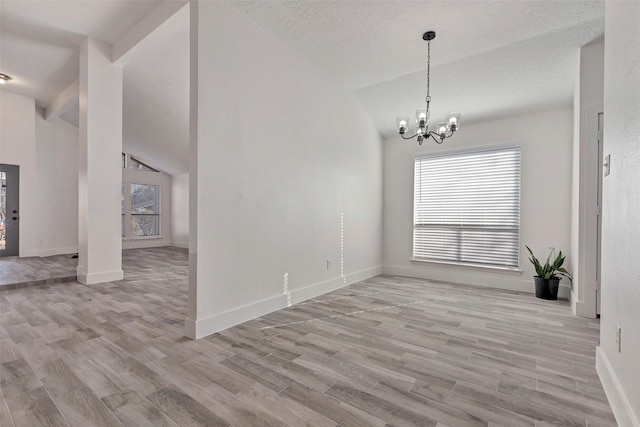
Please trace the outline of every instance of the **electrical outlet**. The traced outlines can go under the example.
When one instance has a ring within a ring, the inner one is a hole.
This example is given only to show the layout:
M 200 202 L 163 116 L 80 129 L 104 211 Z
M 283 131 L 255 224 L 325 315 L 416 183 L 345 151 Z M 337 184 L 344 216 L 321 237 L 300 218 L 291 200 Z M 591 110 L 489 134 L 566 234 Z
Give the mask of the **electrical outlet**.
M 330 270 L 331 268 L 331 261 L 332 260 L 328 259 L 327 258 L 326 265 L 327 270 Z
M 621 352 L 621 327 L 617 325 L 616 326 L 616 341 L 617 351 L 620 352 Z

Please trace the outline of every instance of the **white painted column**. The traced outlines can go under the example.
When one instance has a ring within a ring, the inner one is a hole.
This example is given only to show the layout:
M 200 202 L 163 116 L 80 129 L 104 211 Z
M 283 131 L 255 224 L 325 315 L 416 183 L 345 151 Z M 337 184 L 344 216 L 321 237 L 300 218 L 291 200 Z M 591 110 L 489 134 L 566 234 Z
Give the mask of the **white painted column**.
M 122 140 L 122 123 L 123 77 L 122 68 L 111 63 L 111 45 L 88 38 L 82 45 L 80 51 L 79 100 L 79 260 L 77 272 L 79 282 L 86 284 L 92 284 L 122 279 L 121 198 L 122 171 L 121 166 Z

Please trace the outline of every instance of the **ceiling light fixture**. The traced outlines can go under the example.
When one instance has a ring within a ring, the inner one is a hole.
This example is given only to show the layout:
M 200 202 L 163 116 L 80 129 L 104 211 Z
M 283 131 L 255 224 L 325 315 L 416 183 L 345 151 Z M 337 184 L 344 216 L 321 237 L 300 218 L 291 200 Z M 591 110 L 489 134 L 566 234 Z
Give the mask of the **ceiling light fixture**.
M 459 128 L 460 113 L 451 113 L 447 115 L 447 121 L 438 123 L 435 131 L 430 131 L 428 122 L 430 114 L 430 104 L 431 100 L 430 93 L 430 42 L 434 39 L 436 35 L 435 31 L 428 31 L 423 34 L 423 40 L 427 41 L 428 45 L 427 87 L 426 104 L 426 108 L 419 108 L 416 112 L 416 131 L 414 135 L 409 137 L 404 137 L 408 129 L 409 120 L 409 116 L 401 116 L 397 117 L 398 133 L 405 139 L 417 138 L 418 143 L 422 146 L 422 142 L 430 136 L 436 143 L 441 144 L 447 138 L 451 137 Z
M 6 74 L 0 73 L 0 84 L 4 84 L 11 80 L 12 80 L 12 78 Z

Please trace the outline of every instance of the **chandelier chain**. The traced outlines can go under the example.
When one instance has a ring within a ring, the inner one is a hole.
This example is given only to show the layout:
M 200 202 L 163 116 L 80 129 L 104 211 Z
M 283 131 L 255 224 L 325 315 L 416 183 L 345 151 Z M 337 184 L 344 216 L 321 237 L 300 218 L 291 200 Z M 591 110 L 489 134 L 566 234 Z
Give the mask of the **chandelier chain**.
M 430 100 L 430 41 L 428 41 L 428 61 L 427 80 L 427 104 Z

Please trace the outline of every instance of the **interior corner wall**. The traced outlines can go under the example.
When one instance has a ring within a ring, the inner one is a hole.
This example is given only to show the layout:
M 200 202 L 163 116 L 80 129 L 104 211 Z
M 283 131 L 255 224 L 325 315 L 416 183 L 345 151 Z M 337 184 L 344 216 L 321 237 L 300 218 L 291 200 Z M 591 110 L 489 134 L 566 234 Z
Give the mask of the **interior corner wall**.
M 38 191 L 35 120 L 36 112 L 34 99 L 4 91 L 0 91 L 0 163 L 20 165 L 19 214 L 20 218 L 19 257 L 29 257 L 38 255 L 38 237 L 39 225 L 37 196 Z
M 604 97 L 605 120 L 604 133 L 604 155 L 610 154 L 611 164 L 610 175 L 604 178 L 603 188 L 602 267 L 602 292 L 600 338 L 600 346 L 597 351 L 596 366 L 616 418 L 620 427 L 640 427 L 640 370 L 637 365 L 640 358 L 640 264 L 637 259 L 640 248 L 640 222 L 637 217 L 640 210 L 640 115 L 640 28 L 640 2 L 625 2 L 607 1 L 605 5 L 605 52 Z M 616 327 L 621 329 L 620 345 L 616 341 Z
M 498 120 L 461 126 L 456 135 L 441 145 L 426 141 L 421 147 L 415 140 L 405 141 L 398 137 L 389 138 L 384 144 L 384 204 L 383 273 L 528 292 L 534 292 L 533 277 L 536 271 L 528 260 L 524 245 L 530 246 L 535 253 L 545 257 L 549 247 L 554 247 L 570 257 L 572 129 L 573 117 L 571 109 L 563 109 Z M 469 267 L 449 266 L 420 262 L 412 262 L 414 160 L 415 156 L 512 145 L 521 146 L 521 177 L 520 264 L 522 274 Z M 567 298 L 569 292 L 567 280 L 562 280 L 559 298 Z M 540 123 L 545 123 L 544 135 L 540 134 Z
M 171 228 L 172 232 L 171 237 L 171 245 L 176 247 L 189 248 L 189 174 L 172 176 L 171 189 L 172 202 L 171 205 L 171 222 L 172 220 Z
M 43 118 L 41 114 L 37 113 L 35 119 L 37 179 L 38 251 L 38 256 L 46 256 L 76 253 L 78 248 L 78 128 L 61 119 L 57 118 L 48 121 Z
M 171 245 L 172 233 L 172 180 L 171 176 L 161 171 L 155 172 L 140 170 L 122 169 L 122 182 L 125 183 L 125 195 L 124 206 L 125 210 L 130 210 L 130 204 L 131 184 L 137 184 L 158 185 L 161 191 L 160 198 L 160 237 L 140 238 L 133 238 L 129 235 L 126 235 L 122 242 L 122 248 L 127 249 L 157 247 L 167 246 Z
M 303 55 L 238 12 L 219 2 L 199 2 L 197 14 L 198 102 L 197 113 L 197 273 L 195 318 L 187 319 L 187 330 L 201 337 L 289 305 L 376 275 L 381 272 L 382 184 L 382 141 L 372 122 L 352 95 L 332 81 Z
M 579 217 L 580 207 L 579 203 L 580 179 L 580 77 L 581 62 L 580 57 L 580 51 L 578 51 L 578 60 L 576 66 L 573 106 L 573 141 L 572 164 L 572 175 L 571 180 L 572 184 L 571 195 L 571 253 L 576 254 L 572 259 L 568 260 L 566 269 L 572 273 L 573 281 L 569 296 L 572 312 L 576 315 L 576 303 L 578 299 L 577 286 L 579 280 L 578 259 L 580 239 L 579 228 Z
M 570 270 L 573 274 L 573 286 L 570 297 L 572 309 L 577 316 L 596 318 L 596 287 L 597 275 L 596 266 L 598 261 L 597 246 L 598 219 L 597 215 L 598 201 L 598 176 L 601 172 L 598 156 L 598 113 L 603 111 L 604 81 L 604 41 L 587 45 L 580 49 L 576 89 L 574 95 L 574 127 L 573 150 L 572 194 L 571 259 Z

